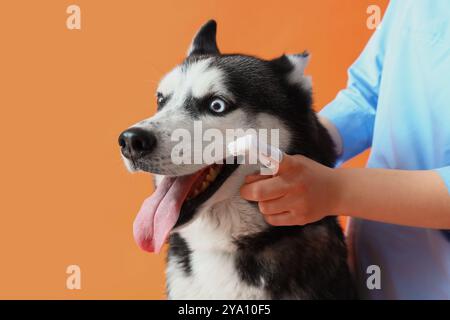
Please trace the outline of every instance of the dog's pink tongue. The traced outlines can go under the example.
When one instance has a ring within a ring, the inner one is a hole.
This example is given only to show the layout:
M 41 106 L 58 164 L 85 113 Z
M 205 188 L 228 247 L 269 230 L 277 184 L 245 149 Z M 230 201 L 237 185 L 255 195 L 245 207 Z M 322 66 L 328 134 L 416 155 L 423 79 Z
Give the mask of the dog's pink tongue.
M 146 251 L 159 253 L 170 232 L 176 223 L 180 213 L 181 207 L 189 192 L 193 184 L 198 177 L 200 172 L 192 175 L 179 177 L 175 178 L 167 177 L 162 180 L 153 194 L 145 200 L 134 222 L 133 231 L 135 239 L 140 248 Z

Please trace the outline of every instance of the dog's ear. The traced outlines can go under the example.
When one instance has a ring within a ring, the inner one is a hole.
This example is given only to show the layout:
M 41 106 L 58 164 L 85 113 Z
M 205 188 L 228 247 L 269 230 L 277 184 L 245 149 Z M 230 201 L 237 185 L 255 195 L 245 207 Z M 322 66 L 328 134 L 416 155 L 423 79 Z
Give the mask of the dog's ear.
M 309 53 L 305 51 L 305 52 L 299 54 L 283 55 L 275 59 L 269 61 L 271 65 L 275 68 L 275 70 L 281 73 L 287 73 L 294 72 L 304 74 L 304 71 L 309 61 L 310 57 Z
M 193 39 L 193 40 L 187 54 L 188 56 L 195 55 L 216 55 L 220 54 L 216 41 L 216 36 L 217 24 L 215 20 L 210 20 L 202 26 Z
M 306 51 L 299 54 L 283 55 L 280 57 L 269 61 L 269 62 L 275 71 L 285 77 L 292 83 L 296 83 L 302 85 L 306 89 L 311 89 L 311 77 L 303 75 L 310 58 L 310 54 Z

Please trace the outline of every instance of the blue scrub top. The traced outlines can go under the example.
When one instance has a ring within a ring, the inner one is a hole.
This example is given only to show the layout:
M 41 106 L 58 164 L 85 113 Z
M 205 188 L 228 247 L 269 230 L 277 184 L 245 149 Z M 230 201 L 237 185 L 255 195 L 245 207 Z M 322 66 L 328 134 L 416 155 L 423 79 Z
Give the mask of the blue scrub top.
M 360 56 L 348 71 L 348 87 L 340 92 L 335 99 L 321 111 L 320 115 L 331 121 L 339 131 L 343 144 L 343 151 L 338 164 L 372 147 L 367 167 L 412 170 L 436 170 L 450 191 L 450 0 L 391 0 L 380 27 L 375 32 Z M 450 244 L 448 232 L 422 228 L 407 227 L 358 219 L 351 219 L 348 236 L 353 255 L 357 281 L 362 297 L 373 299 L 450 299 Z M 371 265 L 378 265 L 381 270 L 381 289 L 369 290 L 366 285 L 367 269 Z

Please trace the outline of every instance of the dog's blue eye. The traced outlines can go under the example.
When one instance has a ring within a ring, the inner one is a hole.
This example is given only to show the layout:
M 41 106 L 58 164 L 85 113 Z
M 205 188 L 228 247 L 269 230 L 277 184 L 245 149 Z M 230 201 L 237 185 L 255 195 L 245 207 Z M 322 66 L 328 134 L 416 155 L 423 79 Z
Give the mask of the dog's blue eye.
M 223 100 L 219 99 L 214 99 L 210 104 L 210 108 L 213 112 L 218 113 L 224 112 L 226 109 L 226 104 Z

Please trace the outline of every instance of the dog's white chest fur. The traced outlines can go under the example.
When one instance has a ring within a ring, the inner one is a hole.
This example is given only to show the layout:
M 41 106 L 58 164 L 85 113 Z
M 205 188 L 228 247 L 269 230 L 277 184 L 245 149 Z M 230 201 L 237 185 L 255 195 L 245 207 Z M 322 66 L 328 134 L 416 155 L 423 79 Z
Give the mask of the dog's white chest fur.
M 222 203 L 202 212 L 198 212 L 195 220 L 178 230 L 180 236 L 186 241 L 190 251 L 190 266 L 191 271 L 188 275 L 178 257 L 170 257 L 167 268 L 168 295 L 170 299 L 267 299 L 264 288 L 249 285 L 242 280 L 235 265 L 236 247 L 233 241 L 233 237 L 261 228 L 264 223 L 261 219 L 255 219 L 257 212 L 254 207 L 243 201 L 236 199 Z M 243 212 L 254 217 L 246 223 L 242 218 Z
M 169 299 L 263 299 L 267 298 L 263 290 L 245 284 L 239 277 L 233 263 L 234 259 L 231 253 L 219 252 L 210 252 L 194 251 L 191 256 L 192 266 L 192 271 L 191 275 L 187 276 L 175 259 L 171 260 L 168 265 L 167 272 L 167 278 L 169 289 Z

